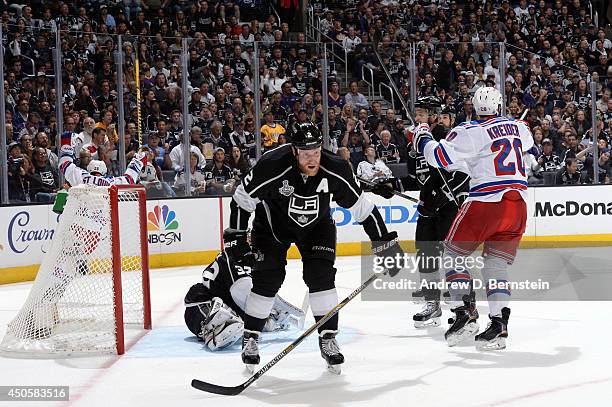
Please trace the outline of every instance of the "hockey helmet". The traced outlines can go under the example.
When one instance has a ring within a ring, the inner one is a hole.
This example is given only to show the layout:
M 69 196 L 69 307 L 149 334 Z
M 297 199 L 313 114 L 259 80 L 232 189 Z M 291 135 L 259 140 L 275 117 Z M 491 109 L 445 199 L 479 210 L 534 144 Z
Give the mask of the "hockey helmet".
M 247 230 L 239 230 L 228 228 L 223 231 L 223 250 L 231 261 L 241 265 L 251 266 L 254 262 L 254 256 L 247 240 Z
M 443 115 L 448 115 L 452 117 L 453 117 L 456 115 L 456 111 L 454 107 L 452 105 L 448 104 L 443 106 L 441 111 L 440 114 Z
M 323 137 L 320 131 L 314 124 L 310 123 L 302 123 L 296 125 L 294 129 L 294 133 L 291 141 L 293 146 L 298 149 L 302 150 L 306 150 L 318 148 L 322 145 L 323 141 Z
M 438 113 L 442 105 L 441 99 L 435 96 L 422 96 L 416 99 L 415 108 L 425 109 L 431 112 Z
M 91 160 L 88 165 L 87 167 L 87 171 L 93 175 L 98 175 L 104 177 L 107 173 L 107 169 L 106 165 L 103 161 L 99 160 Z
M 496 88 L 483 86 L 476 90 L 472 99 L 475 112 L 478 116 L 490 116 L 499 114 L 503 99 L 502 95 Z

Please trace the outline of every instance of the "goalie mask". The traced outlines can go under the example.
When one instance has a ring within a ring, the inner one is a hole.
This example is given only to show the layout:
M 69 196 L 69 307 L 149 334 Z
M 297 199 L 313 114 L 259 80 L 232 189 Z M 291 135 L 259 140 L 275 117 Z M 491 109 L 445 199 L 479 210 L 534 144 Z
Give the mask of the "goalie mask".
M 239 265 L 252 266 L 255 260 L 250 246 L 247 240 L 247 231 L 232 229 L 229 228 L 224 230 L 223 237 L 224 246 L 223 250 L 231 261 Z

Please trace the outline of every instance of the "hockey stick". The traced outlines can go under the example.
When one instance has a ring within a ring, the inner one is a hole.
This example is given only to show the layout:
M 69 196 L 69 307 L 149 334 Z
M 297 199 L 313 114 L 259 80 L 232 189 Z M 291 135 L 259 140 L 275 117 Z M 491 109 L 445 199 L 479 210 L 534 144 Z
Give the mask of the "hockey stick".
M 212 384 L 195 379 L 192 379 L 191 386 L 199 390 L 211 393 L 223 395 L 238 395 L 265 373 L 301 343 L 306 338 L 336 314 L 349 302 L 360 293 L 374 281 L 389 271 L 386 270 L 382 273 L 374 273 L 364 282 L 348 296 L 325 315 L 320 320 L 315 323 L 299 337 L 276 356 L 246 381 L 238 386 L 233 386 L 229 387 Z
M 298 326 L 299 330 L 304 328 L 306 316 L 309 309 L 310 304 L 309 301 L 309 290 L 306 290 L 306 292 L 303 299 L 302 306 L 301 308 L 304 314 L 302 318 L 298 321 Z
M 405 194 L 394 189 L 390 190 L 394 195 L 402 197 L 415 203 L 420 203 L 419 199 L 415 198 L 412 197 Z M 378 185 L 377 184 L 371 181 L 366 180 L 360 177 L 357 177 L 357 179 L 367 185 L 372 186 Z

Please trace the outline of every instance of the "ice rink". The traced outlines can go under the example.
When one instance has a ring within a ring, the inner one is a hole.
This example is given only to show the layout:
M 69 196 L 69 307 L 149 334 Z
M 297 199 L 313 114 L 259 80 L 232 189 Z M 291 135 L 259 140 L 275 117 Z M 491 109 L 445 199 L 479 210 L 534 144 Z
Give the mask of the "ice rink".
M 446 319 L 450 314 L 446 305 L 442 326 L 419 331 L 412 326 L 412 315 L 420 306 L 409 302 L 366 302 L 357 297 L 341 311 L 339 343 L 346 359 L 342 375 L 335 376 L 327 372 L 319 354 L 316 335 L 309 338 L 239 396 L 231 397 L 207 394 L 189 387 L 192 378 L 224 385 L 237 385 L 247 378 L 240 360 L 239 345 L 219 353 L 209 352 L 192 336 L 183 323 L 183 298 L 190 285 L 200 281 L 202 266 L 152 271 L 153 331 L 132 338 L 124 356 L 46 360 L 0 359 L 0 385 L 70 385 L 70 402 L 54 403 L 0 403 L 17 407 L 58 405 L 65 406 L 211 406 L 420 406 L 594 406 L 612 406 L 612 311 L 611 302 L 517 302 L 512 305 L 509 345 L 505 351 L 484 353 L 476 351 L 472 343 L 454 348 L 447 347 L 443 338 Z M 6 325 L 23 304 L 31 283 L 0 286 L 0 336 L 4 336 Z M 360 285 L 359 257 L 339 257 L 337 263 L 337 285 L 340 299 Z M 300 261 L 290 261 L 281 295 L 300 307 L 306 290 L 301 277 Z M 262 366 L 300 333 L 296 330 L 263 335 L 261 346 Z M 486 306 L 482 303 L 480 325 L 483 331 L 488 320 Z M 306 325 L 313 322 L 309 314 Z

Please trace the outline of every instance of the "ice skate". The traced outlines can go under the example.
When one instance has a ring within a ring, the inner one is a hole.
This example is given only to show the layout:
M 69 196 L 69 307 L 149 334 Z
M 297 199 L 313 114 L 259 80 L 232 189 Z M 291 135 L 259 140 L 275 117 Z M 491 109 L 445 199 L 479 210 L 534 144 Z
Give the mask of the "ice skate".
M 336 338 L 337 331 L 325 330 L 319 334 L 319 345 L 322 357 L 326 360 L 328 370 L 332 373 L 337 374 L 341 374 L 341 366 L 344 362 L 344 357 L 340 351 Z
M 245 365 L 246 369 L 251 373 L 253 373 L 256 367 L 260 362 L 259 350 L 258 349 L 259 334 L 253 331 L 249 331 L 245 329 L 242 340 L 242 360 Z
M 490 316 L 491 321 L 485 331 L 475 337 L 476 347 L 479 350 L 502 350 L 506 348 L 506 339 L 508 336 L 508 332 L 507 327 L 510 314 L 510 309 L 505 306 L 502 310 L 502 316 Z
M 473 297 L 465 295 L 463 300 L 465 304 L 452 310 L 455 314 L 455 318 L 449 318 L 448 323 L 451 325 L 445 334 L 445 338 L 449 347 L 454 346 L 474 336 L 479 330 L 479 326 L 477 322 L 478 314 Z
M 444 291 L 442 295 L 444 303 L 448 305 L 451 303 L 450 292 L 448 291 Z
M 442 314 L 439 301 L 427 301 L 423 309 L 419 312 L 413 315 L 413 319 L 415 328 L 421 329 L 440 326 L 440 318 Z

